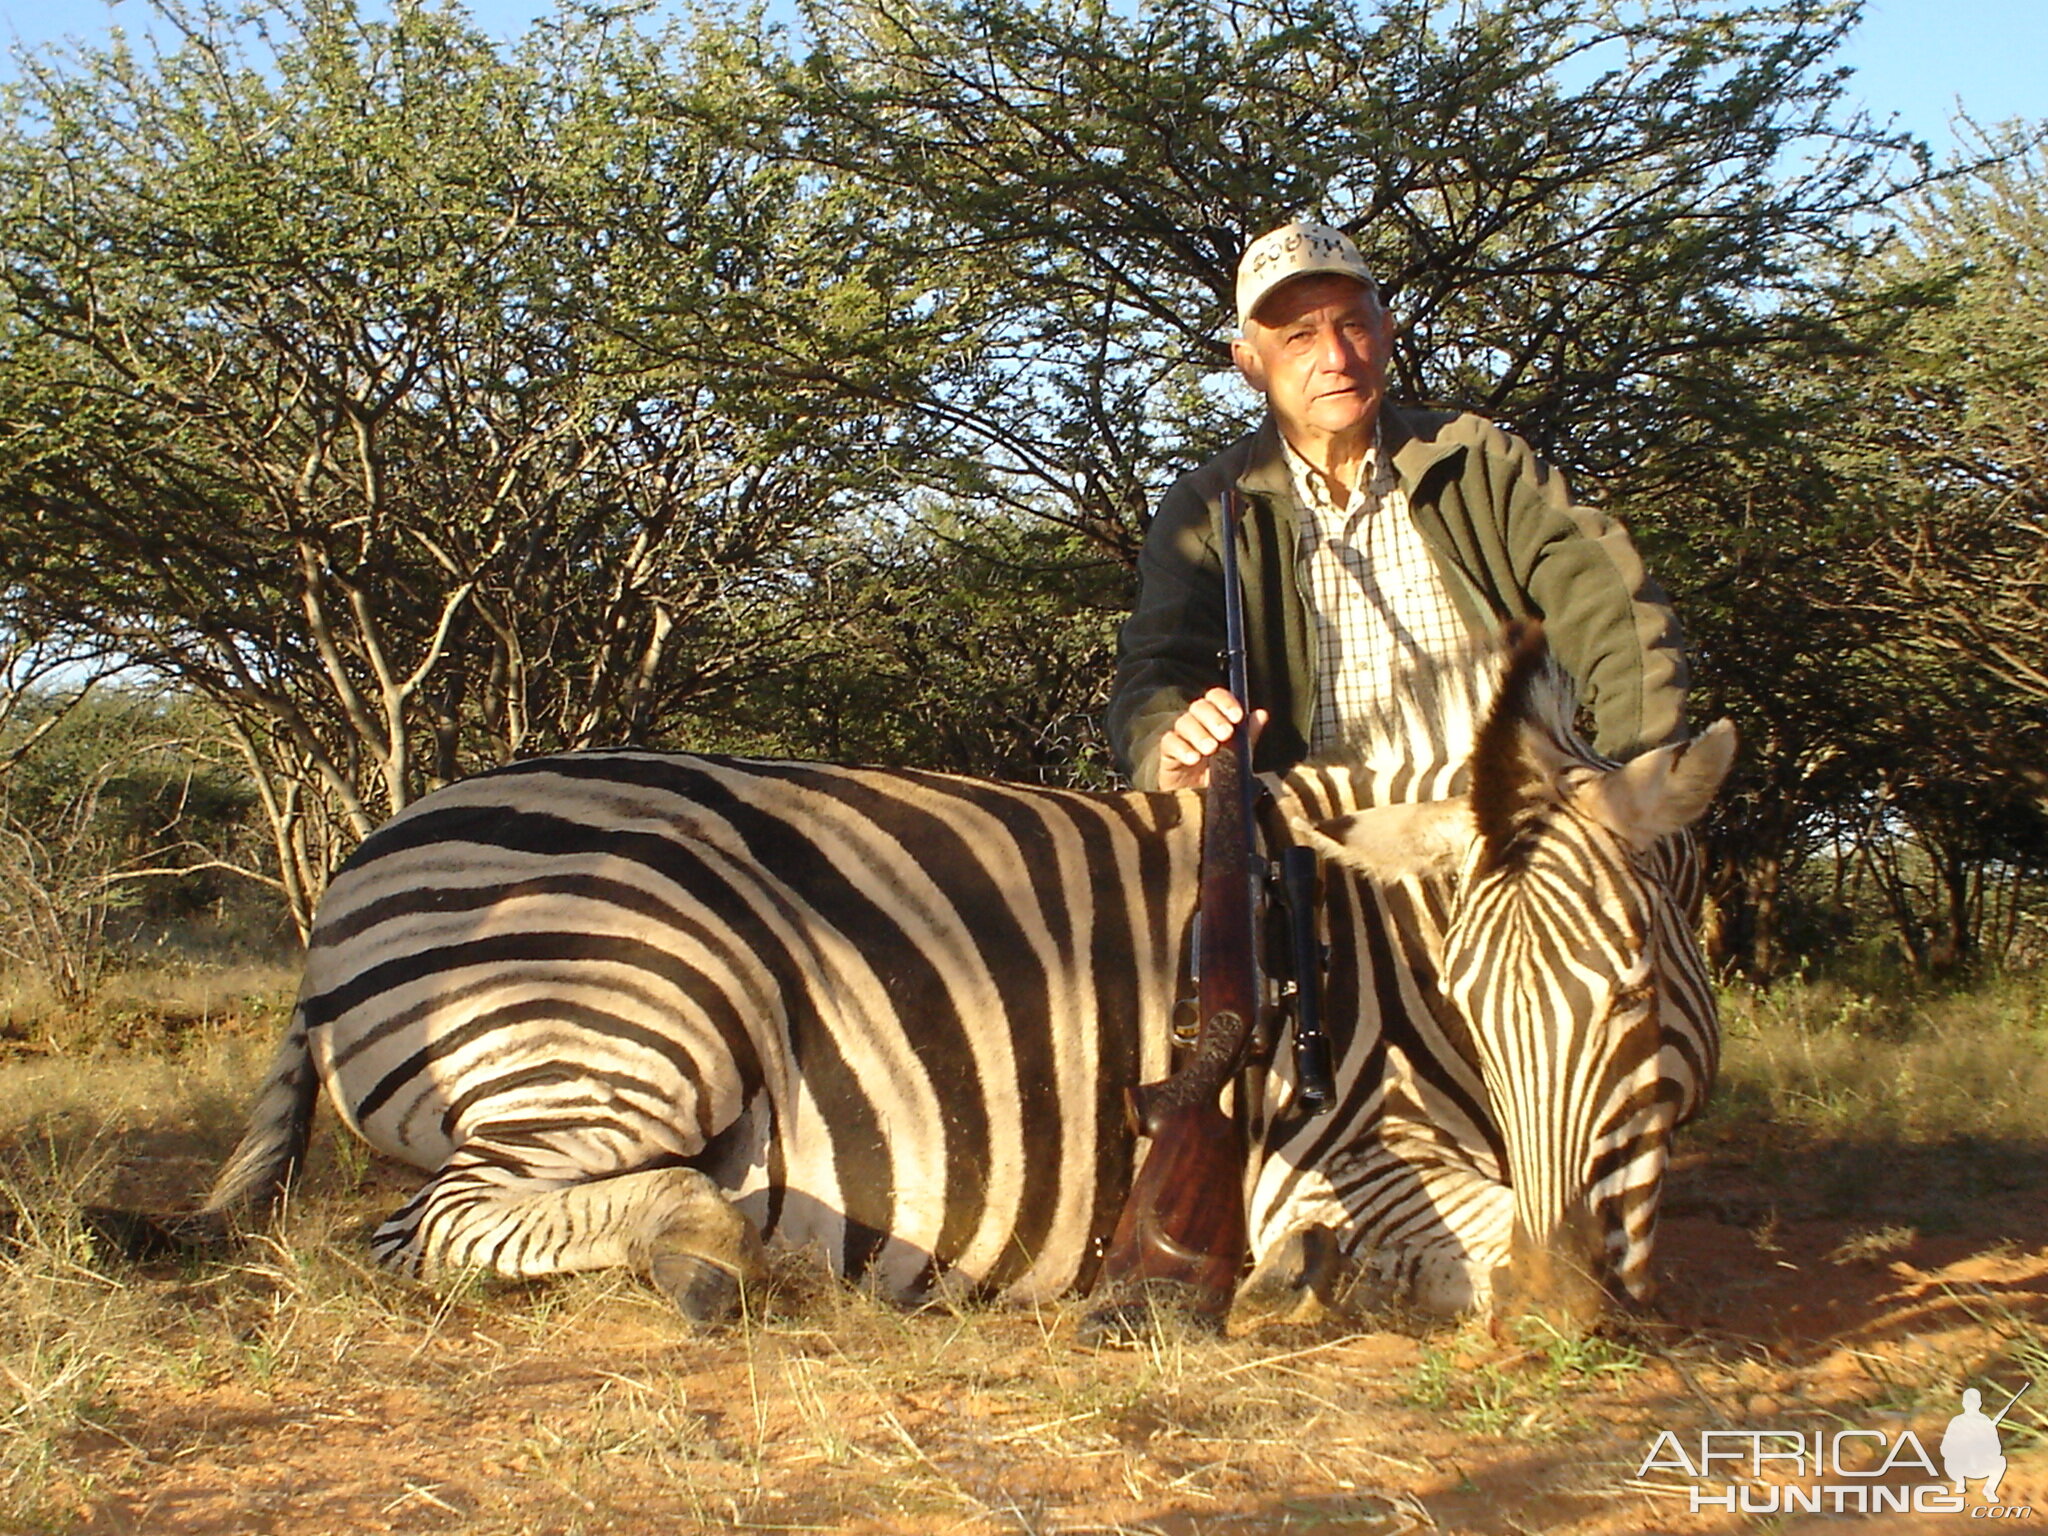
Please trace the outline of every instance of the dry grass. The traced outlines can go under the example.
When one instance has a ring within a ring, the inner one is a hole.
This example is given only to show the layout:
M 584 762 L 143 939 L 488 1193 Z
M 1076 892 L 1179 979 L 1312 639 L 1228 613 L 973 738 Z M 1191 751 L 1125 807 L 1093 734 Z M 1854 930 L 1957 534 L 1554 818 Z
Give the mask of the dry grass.
M 1990 1206 L 1974 1235 L 1858 1195 L 1846 1213 L 1800 1207 L 1793 1156 L 1867 1132 L 1886 1154 L 1950 1158 L 1957 1138 L 2018 1137 L 2010 1093 L 2038 1093 L 2042 1035 L 2012 1000 L 1892 1011 L 1827 992 L 1731 1005 L 1730 1102 L 1708 1128 L 1706 1174 L 1740 1189 L 1755 1209 L 1674 1222 L 1708 1256 L 1674 1285 L 1676 1325 L 1581 1341 L 1537 1331 L 1499 1340 L 1477 1325 L 1421 1337 L 1326 1327 L 1224 1340 L 1168 1334 L 1140 1351 L 1088 1353 L 1073 1341 L 1082 1306 L 901 1313 L 787 1255 L 743 1326 L 696 1334 L 628 1276 L 589 1276 L 527 1287 L 478 1282 L 430 1292 L 372 1269 L 360 1229 L 404 1198 L 412 1176 L 323 1143 L 297 1207 L 278 1232 L 221 1261 L 132 1268 L 99 1250 L 76 1216 L 90 1202 L 172 1204 L 195 1193 L 234 1135 L 289 990 L 241 984 L 180 1000 L 188 1022 L 138 1049 L 87 1028 L 0 1058 L 0 1177 L 23 1225 L 0 1253 L 0 1533 L 425 1531 L 465 1536 L 648 1530 L 1059 1533 L 1319 1532 L 1724 1530 L 1631 1478 L 1657 1430 L 1753 1423 L 1813 1428 L 1951 1411 L 1962 1383 L 2048 1382 L 2048 1339 L 2039 1304 L 2048 1237 Z M 1825 1289 L 1851 1310 L 1822 1330 L 1790 1318 Z M 1935 1068 L 1968 1046 L 1970 1092 L 1955 1092 Z M 2036 1403 L 2013 1421 L 2022 1439 L 2046 1423 Z
M 136 967 L 109 973 L 91 1005 L 81 1008 L 65 1005 L 34 975 L 0 971 L 0 1051 L 77 1059 L 113 1050 L 166 1054 L 182 1053 L 195 1037 L 251 1031 L 274 1033 L 297 987 L 297 962 L 280 961 L 213 966 L 192 962 Z
M 1782 1134 L 1790 1140 L 1855 1140 L 1917 1147 L 1967 1141 L 2040 1143 L 2045 1135 L 2041 1106 L 2048 1101 L 2048 984 L 2036 975 L 2005 979 L 1966 993 L 1861 990 L 1834 983 L 1729 990 L 1721 999 L 1727 1058 L 1710 1114 L 1711 1121 Z

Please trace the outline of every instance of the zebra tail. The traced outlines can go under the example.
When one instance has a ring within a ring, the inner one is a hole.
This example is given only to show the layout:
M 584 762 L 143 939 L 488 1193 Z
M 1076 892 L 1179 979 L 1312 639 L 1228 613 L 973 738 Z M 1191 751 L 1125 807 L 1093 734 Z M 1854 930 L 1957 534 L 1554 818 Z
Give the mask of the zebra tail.
M 283 1201 L 303 1164 L 310 1139 L 320 1082 L 309 1051 L 309 1033 L 302 1008 L 296 1008 L 253 1106 L 243 1136 L 219 1174 L 199 1211 L 177 1221 L 179 1233 L 196 1243 L 221 1242 L 238 1221 L 269 1218 Z

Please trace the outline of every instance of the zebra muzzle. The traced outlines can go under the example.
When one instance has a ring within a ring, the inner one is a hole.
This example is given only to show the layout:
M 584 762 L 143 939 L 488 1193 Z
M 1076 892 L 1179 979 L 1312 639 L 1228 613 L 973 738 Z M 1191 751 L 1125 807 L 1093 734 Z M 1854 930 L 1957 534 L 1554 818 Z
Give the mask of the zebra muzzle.
M 1493 1319 L 1496 1328 L 1532 1318 L 1569 1336 L 1578 1336 L 1597 1328 L 1607 1318 L 1613 1299 L 1606 1278 L 1605 1246 L 1597 1219 L 1584 1205 L 1574 1206 L 1545 1237 L 1533 1237 L 1519 1220 L 1515 1223 L 1508 1262 L 1493 1271 Z

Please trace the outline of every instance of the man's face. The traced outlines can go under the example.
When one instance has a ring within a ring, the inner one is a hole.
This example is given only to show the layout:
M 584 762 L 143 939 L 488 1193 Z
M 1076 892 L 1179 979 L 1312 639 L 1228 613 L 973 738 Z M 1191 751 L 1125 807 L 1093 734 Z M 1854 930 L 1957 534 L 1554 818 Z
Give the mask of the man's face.
M 1358 431 L 1371 432 L 1385 392 L 1386 367 L 1392 344 L 1392 319 L 1365 285 L 1342 275 L 1326 274 L 1297 279 L 1274 291 L 1251 318 L 1244 336 L 1233 343 L 1233 357 L 1243 377 L 1266 399 L 1291 439 L 1348 438 Z

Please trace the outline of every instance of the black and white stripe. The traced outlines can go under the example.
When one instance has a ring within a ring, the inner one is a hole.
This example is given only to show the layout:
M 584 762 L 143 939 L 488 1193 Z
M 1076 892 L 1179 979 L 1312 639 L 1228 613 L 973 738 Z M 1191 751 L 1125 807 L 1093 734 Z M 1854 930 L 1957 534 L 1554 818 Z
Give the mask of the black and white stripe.
M 909 1298 L 946 1283 L 1028 1300 L 1087 1285 L 1138 1155 L 1122 1110 L 1125 1085 L 1165 1075 L 1172 1004 L 1186 993 L 1201 797 L 1086 794 L 903 771 L 620 751 L 535 759 L 438 791 L 374 834 L 336 878 L 320 910 L 298 1011 L 243 1142 L 208 1206 L 225 1211 L 275 1193 L 302 1155 L 316 1083 L 371 1145 L 432 1175 L 372 1239 L 385 1262 L 424 1275 L 478 1266 L 523 1275 L 625 1263 L 651 1275 L 691 1310 L 713 1310 L 758 1264 L 760 1237 L 818 1249 L 834 1268 Z M 1315 1120 L 1292 1113 L 1283 1051 L 1247 1180 L 1261 1274 L 1305 1232 L 1325 1228 L 1348 1261 L 1429 1306 L 1483 1303 L 1526 1179 L 1475 1021 L 1517 986 L 1572 1000 L 1598 989 L 1520 972 L 1558 966 L 1559 943 L 1470 944 L 1483 840 L 1463 799 L 1435 799 L 1412 828 L 1375 823 L 1390 797 L 1455 790 L 1499 663 L 1478 662 L 1457 708 L 1420 689 L 1427 726 L 1407 752 L 1300 770 L 1276 790 L 1293 819 L 1364 868 L 1390 847 L 1431 857 L 1367 876 L 1331 869 L 1329 1009 L 1341 1102 Z M 1566 1107 L 1577 1140 L 1545 1138 L 1539 1160 L 1591 1139 L 1606 1180 L 1597 1204 L 1629 1227 L 1614 1272 L 1633 1288 L 1634 1181 L 1656 1171 L 1626 1144 L 1638 1066 L 1577 1065 L 1593 1103 Z M 1696 988 L 1674 1004 L 1689 1045 L 1652 1053 L 1675 1085 L 1649 1094 L 1683 1108 L 1711 1071 L 1711 998 Z M 1663 835 L 1617 876 L 1668 902 L 1670 842 Z M 1543 922 L 1570 925 L 1569 903 L 1552 903 Z
M 1326 1225 L 1356 1294 L 1446 1313 L 1507 1299 L 1586 1317 L 1613 1294 L 1647 1295 L 1655 1211 L 1672 1128 L 1703 1104 L 1719 1053 L 1714 997 L 1694 934 L 1700 881 L 1687 826 L 1702 813 L 1733 759 L 1730 727 L 1618 766 L 1594 757 L 1572 729 L 1573 694 L 1532 645 L 1513 657 L 1497 703 L 1485 672 L 1435 678 L 1426 720 L 1397 719 L 1343 764 L 1299 770 L 1290 781 L 1311 837 L 1360 875 L 1330 905 L 1337 987 L 1374 984 L 1376 997 L 1338 1004 L 1376 1012 L 1382 1025 L 1347 1126 L 1307 1127 L 1264 1168 L 1255 1243 L 1280 1270 L 1299 1262 L 1299 1233 Z

